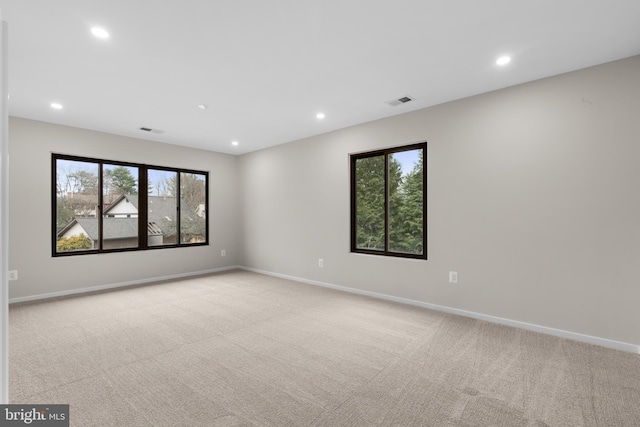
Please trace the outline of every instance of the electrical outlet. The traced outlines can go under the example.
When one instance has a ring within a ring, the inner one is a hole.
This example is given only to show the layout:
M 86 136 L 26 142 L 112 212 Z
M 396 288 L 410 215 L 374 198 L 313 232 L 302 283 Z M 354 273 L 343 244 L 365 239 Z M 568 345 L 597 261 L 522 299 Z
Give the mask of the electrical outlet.
M 319 259 L 318 262 L 318 266 L 319 268 L 323 268 L 324 264 L 323 259 Z
M 9 273 L 9 278 L 8 276 L 9 281 L 19 280 L 18 279 L 18 271 L 16 270 L 11 270 L 7 273 Z
M 225 257 L 226 255 L 226 251 L 227 250 L 223 249 L 221 251 L 221 257 Z
M 449 283 L 458 283 L 458 273 L 454 271 L 449 271 Z

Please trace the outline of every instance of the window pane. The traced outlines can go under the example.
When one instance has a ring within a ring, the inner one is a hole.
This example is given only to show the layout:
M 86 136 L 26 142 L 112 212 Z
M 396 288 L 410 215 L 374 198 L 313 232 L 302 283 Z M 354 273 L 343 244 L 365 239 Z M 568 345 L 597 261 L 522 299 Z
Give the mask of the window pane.
M 374 156 L 355 160 L 355 178 L 356 232 L 356 247 L 359 249 L 384 250 L 385 228 L 385 185 L 384 156 Z
M 103 169 L 103 240 L 103 249 L 113 249 L 138 247 L 138 167 L 104 164 Z
M 389 238 L 388 245 L 389 251 L 416 254 L 423 254 L 423 206 L 423 149 L 419 149 L 393 153 L 389 155 L 389 173 L 388 177 L 389 181 L 388 193 L 389 201 Z
M 182 244 L 197 243 L 202 243 L 206 242 L 206 205 L 207 201 L 206 196 L 206 175 L 190 173 L 180 173 L 180 239 Z
M 97 216 L 99 201 L 98 179 L 99 165 L 96 163 L 56 159 L 56 253 L 86 250 L 97 248 L 98 238 L 98 220 Z
M 148 169 L 148 223 L 147 227 L 148 233 L 148 246 L 176 245 L 177 231 L 177 173 L 172 171 Z
M 123 249 L 146 249 L 150 247 L 173 247 L 185 245 L 208 244 L 208 223 L 206 218 L 208 207 L 208 172 L 204 172 L 159 166 L 155 167 L 147 165 L 56 154 L 52 154 L 53 177 L 52 182 L 52 248 L 53 256 L 74 254 L 78 252 L 107 252 Z

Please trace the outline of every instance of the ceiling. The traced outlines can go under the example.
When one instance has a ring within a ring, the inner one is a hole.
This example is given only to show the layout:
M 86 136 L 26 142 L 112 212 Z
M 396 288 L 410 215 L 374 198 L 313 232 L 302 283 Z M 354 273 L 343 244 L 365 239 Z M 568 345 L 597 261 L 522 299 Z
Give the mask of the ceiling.
M 240 154 L 397 114 L 581 68 L 640 54 L 640 1 L 636 0 L 326 0 L 320 1 L 298 0 L 0 0 L 1 18 L 9 23 L 9 114 L 15 116 L 231 154 Z M 90 32 L 96 25 L 111 33 L 108 39 L 97 39 Z M 386 102 L 409 95 L 415 100 L 395 107 Z M 511 55 L 512 61 L 502 68 L 494 63 L 500 55 Z M 63 105 L 62 110 L 51 109 L 52 101 Z M 164 133 L 141 131 L 141 126 Z M 315 117 L 321 111 L 325 119 Z

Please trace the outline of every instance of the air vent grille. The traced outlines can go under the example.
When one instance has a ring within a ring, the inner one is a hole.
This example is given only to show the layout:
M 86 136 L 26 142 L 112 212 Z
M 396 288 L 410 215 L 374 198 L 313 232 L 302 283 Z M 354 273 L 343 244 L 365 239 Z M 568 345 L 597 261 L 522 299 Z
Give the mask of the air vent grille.
M 414 98 L 410 96 L 405 96 L 389 101 L 385 102 L 391 106 L 396 106 L 401 105 L 414 100 L 416 98 Z
M 165 131 L 157 129 L 154 129 L 146 127 L 140 127 L 139 130 L 156 134 L 163 134 Z

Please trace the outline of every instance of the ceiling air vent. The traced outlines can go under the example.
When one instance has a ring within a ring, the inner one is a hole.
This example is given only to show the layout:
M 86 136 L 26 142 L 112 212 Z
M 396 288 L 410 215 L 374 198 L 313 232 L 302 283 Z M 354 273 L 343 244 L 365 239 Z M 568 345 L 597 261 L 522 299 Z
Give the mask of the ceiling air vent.
M 144 127 L 140 127 L 139 130 L 147 132 L 149 132 L 157 134 L 162 134 L 165 132 L 162 130 L 155 129 Z
M 389 105 L 392 106 L 396 106 L 401 105 L 414 100 L 414 98 L 409 96 L 405 96 L 400 98 L 385 102 Z

